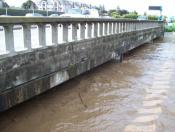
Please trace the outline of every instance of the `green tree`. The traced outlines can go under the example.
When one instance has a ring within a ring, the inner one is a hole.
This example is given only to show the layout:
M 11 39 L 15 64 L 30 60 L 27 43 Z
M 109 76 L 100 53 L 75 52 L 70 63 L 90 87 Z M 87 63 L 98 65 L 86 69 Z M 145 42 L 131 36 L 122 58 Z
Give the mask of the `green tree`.
M 24 2 L 21 7 L 25 9 L 37 9 L 37 5 L 31 0 L 27 0 L 29 1 Z
M 120 7 L 118 5 L 116 12 L 121 16 L 122 16 L 129 13 L 130 12 L 124 9 L 120 9 Z
M 139 18 L 138 17 L 138 13 L 134 11 L 135 12 L 131 12 L 129 13 L 124 15 L 124 18 L 135 19 Z
M 117 13 L 115 9 L 112 9 L 108 11 L 108 15 L 111 16 L 112 16 L 113 13 Z
M 111 15 L 111 17 L 116 18 L 121 18 L 121 16 L 116 12 L 112 12 Z

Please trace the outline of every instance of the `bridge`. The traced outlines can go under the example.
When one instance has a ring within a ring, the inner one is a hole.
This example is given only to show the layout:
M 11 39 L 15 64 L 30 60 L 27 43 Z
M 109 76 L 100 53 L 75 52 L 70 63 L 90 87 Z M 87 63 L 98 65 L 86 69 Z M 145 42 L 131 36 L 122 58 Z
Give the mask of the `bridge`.
M 0 55 L 0 112 L 8 109 L 48 90 L 70 79 L 113 59 L 118 61 L 123 54 L 143 44 L 151 41 L 156 38 L 164 36 L 164 29 L 163 22 L 159 21 L 143 21 L 124 19 L 78 18 L 44 18 L 38 17 L 34 18 L 18 17 L 1 17 L 0 22 L 1 30 L 4 34 L 4 43 L 5 41 L 4 51 Z M 20 41 L 15 42 L 15 30 L 21 30 L 22 32 Z M 14 46 L 19 43 L 22 43 L 22 50 L 17 50 Z M 48 45 L 46 40 L 49 34 L 52 44 Z M 35 35 L 31 31 L 36 28 L 38 30 L 37 35 Z M 32 45 L 34 41 L 38 41 L 38 46 Z M 46 33 L 49 27 L 51 31 L 50 33 Z M 37 40 L 32 39 L 32 34 L 35 38 L 37 36 Z

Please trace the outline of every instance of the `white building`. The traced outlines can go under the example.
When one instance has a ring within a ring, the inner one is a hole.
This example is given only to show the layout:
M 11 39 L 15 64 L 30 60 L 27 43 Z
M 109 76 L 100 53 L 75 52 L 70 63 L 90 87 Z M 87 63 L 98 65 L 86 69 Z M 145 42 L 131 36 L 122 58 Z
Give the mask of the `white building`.
M 3 1 L 0 0 L 0 8 L 3 8 Z
M 69 9 L 74 8 L 89 8 L 90 6 L 86 4 L 79 2 L 75 2 L 67 0 L 40 0 L 36 3 L 38 7 L 38 9 L 43 10 L 54 11 L 63 12 L 67 12 Z
M 52 11 L 56 11 L 61 12 L 62 10 L 62 5 L 59 0 L 41 0 L 36 3 L 38 7 L 39 10 L 45 10 Z

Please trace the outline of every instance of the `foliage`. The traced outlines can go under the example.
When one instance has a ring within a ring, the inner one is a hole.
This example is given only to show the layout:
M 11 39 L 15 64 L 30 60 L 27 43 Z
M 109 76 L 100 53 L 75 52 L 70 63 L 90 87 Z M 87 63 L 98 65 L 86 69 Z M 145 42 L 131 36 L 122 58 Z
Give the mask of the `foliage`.
M 158 20 L 160 18 L 158 16 L 154 15 L 148 15 L 148 20 Z
M 129 14 L 129 11 L 128 11 L 124 9 L 117 9 L 116 12 L 121 16 L 126 15 L 124 14 Z
M 137 19 L 138 15 L 138 13 L 136 11 L 132 12 L 129 13 L 127 10 L 122 10 L 118 7 L 116 11 L 115 9 L 109 10 L 108 15 L 114 18 L 126 18 L 133 19 Z
M 110 16 L 114 15 L 112 14 L 114 13 L 118 14 L 117 13 L 115 9 L 112 9 L 108 11 L 108 15 Z
M 37 9 L 37 5 L 31 0 L 27 0 L 29 1 L 24 2 L 21 7 L 24 9 Z
M 175 32 L 175 23 L 174 23 L 170 26 L 166 25 L 165 27 L 165 31 L 168 32 Z
M 5 8 L 9 8 L 9 5 L 5 2 L 3 2 L 3 7 Z
M 110 15 L 111 17 L 116 18 L 121 18 L 123 16 L 121 16 L 116 12 L 111 12 Z
M 136 12 L 132 12 L 123 16 L 125 17 L 123 18 L 136 19 L 138 18 L 138 13 Z

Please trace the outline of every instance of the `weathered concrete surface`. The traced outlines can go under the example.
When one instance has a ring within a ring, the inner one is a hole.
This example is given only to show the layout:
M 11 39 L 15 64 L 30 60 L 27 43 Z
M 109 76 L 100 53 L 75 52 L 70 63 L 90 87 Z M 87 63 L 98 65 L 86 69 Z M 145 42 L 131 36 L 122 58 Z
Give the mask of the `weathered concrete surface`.
M 19 54 L 12 57 L 8 57 L 0 60 L 0 111 L 3 111 L 30 98 L 58 85 L 78 75 L 87 71 L 108 61 L 114 58 L 117 54 L 121 54 L 126 52 L 142 44 L 150 41 L 154 39 L 163 35 L 163 30 L 162 26 L 157 28 L 153 28 L 123 33 L 90 39 L 59 45 L 48 47 L 41 49 L 34 50 L 30 52 Z

